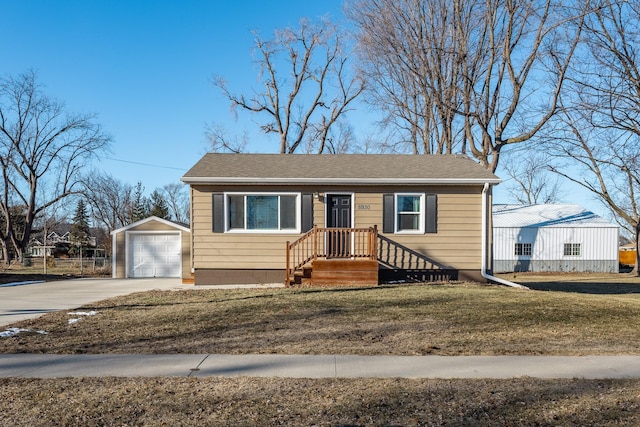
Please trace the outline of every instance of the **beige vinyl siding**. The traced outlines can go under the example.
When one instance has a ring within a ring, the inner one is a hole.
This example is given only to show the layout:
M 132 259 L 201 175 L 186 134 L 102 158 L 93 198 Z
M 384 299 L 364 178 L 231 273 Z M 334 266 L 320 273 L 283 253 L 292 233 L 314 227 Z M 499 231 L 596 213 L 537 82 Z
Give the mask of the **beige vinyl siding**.
M 258 233 L 213 233 L 212 197 L 214 193 L 222 193 L 226 191 L 253 193 L 257 192 L 255 187 L 247 188 L 211 188 L 193 187 L 193 221 L 192 225 L 193 239 L 193 258 L 194 268 L 221 269 L 285 269 L 285 254 L 286 242 L 297 240 L 302 234 Z M 269 188 L 260 188 L 260 192 L 295 192 L 295 189 Z
M 377 224 L 380 233 L 392 240 L 424 255 L 437 262 L 459 269 L 480 269 L 482 240 L 481 187 L 436 187 L 408 188 L 399 189 L 386 188 L 384 192 L 368 193 L 356 193 L 355 227 L 367 227 Z M 406 234 L 382 233 L 382 194 L 396 192 L 412 192 L 438 195 L 438 224 L 437 233 L 417 234 Z M 358 204 L 369 205 L 371 209 L 357 210 Z
M 116 259 L 114 264 L 115 268 L 114 277 L 119 278 L 126 278 L 126 257 L 127 253 L 126 248 L 126 243 L 125 232 L 122 232 L 115 235 L 115 246 L 114 250 Z
M 383 194 L 398 192 L 437 194 L 438 214 L 437 233 L 417 234 L 386 234 L 388 238 L 415 251 L 419 252 L 439 263 L 463 270 L 480 270 L 482 225 L 481 196 L 482 186 L 475 186 L 383 187 L 364 186 L 358 187 L 324 187 L 262 186 L 258 187 L 238 186 L 229 187 L 213 186 L 194 186 L 192 205 L 193 255 L 194 269 L 285 269 L 285 246 L 287 241 L 295 241 L 301 234 L 259 233 L 212 233 L 212 193 L 229 191 L 253 193 L 258 192 L 283 192 L 320 193 L 320 197 L 314 200 L 314 223 L 321 227 L 325 225 L 325 207 L 323 195 L 327 193 L 353 193 L 354 227 L 367 227 L 376 225 L 382 234 Z
M 313 212 L 314 224 L 318 226 L 324 226 L 325 222 L 325 205 L 323 201 L 319 199 L 314 199 L 313 206 Z

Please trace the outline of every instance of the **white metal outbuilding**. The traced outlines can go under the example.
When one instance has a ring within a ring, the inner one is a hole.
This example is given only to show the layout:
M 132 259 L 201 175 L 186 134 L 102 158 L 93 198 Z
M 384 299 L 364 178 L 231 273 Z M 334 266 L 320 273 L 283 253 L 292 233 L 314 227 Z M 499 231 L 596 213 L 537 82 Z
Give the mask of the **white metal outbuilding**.
M 618 245 L 619 227 L 603 218 L 578 205 L 560 204 L 542 204 L 538 205 L 493 205 L 493 269 L 495 273 L 528 271 L 543 272 L 618 272 Z

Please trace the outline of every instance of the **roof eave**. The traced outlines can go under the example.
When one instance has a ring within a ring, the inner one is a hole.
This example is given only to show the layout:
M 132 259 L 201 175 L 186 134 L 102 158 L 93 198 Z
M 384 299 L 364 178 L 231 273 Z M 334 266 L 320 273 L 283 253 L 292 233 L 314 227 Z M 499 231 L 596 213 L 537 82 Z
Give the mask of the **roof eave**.
M 186 232 L 190 232 L 190 229 L 181 224 L 177 223 L 176 222 L 155 216 L 150 216 L 143 219 L 127 225 L 114 230 L 109 233 L 112 235 L 114 235 L 130 229 L 144 224 L 151 221 L 156 221 L 173 227 Z
M 286 178 L 236 177 L 185 177 L 181 178 L 182 182 L 189 184 L 244 184 L 261 185 L 284 184 L 293 186 L 302 184 L 307 185 L 324 185 L 328 184 L 335 185 L 405 185 L 411 184 L 416 185 L 482 185 L 486 183 L 493 184 L 498 184 L 503 181 L 498 178 L 391 178 Z

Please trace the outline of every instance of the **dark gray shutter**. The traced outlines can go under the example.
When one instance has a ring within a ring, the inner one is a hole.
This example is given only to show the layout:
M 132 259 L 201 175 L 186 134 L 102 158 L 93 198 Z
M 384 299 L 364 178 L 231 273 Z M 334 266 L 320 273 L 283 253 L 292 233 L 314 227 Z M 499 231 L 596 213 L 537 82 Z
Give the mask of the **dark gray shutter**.
M 220 193 L 214 193 L 212 200 L 212 214 L 213 218 L 212 231 L 215 233 L 222 233 L 225 231 L 224 214 L 224 194 Z
M 426 209 L 425 218 L 426 216 L 425 231 L 427 233 L 437 233 L 437 194 L 426 194 Z
M 305 233 L 313 228 L 313 194 L 302 194 L 301 205 L 301 232 Z
M 383 233 L 394 233 L 394 194 L 383 194 Z

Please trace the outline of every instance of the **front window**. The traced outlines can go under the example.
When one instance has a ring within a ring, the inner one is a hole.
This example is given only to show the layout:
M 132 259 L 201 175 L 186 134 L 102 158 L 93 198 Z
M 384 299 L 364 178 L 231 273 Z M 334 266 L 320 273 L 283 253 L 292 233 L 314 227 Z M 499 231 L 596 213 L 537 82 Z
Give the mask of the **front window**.
M 514 252 L 516 256 L 531 256 L 532 254 L 532 244 L 530 243 L 516 243 L 515 246 L 515 250 Z
M 299 226 L 297 221 L 299 209 L 299 195 L 295 194 L 227 194 L 227 231 L 278 231 L 299 232 Z
M 396 194 L 396 232 L 409 232 L 424 233 L 424 194 Z
M 581 244 L 579 243 L 565 243 L 564 246 L 564 256 L 581 256 Z

